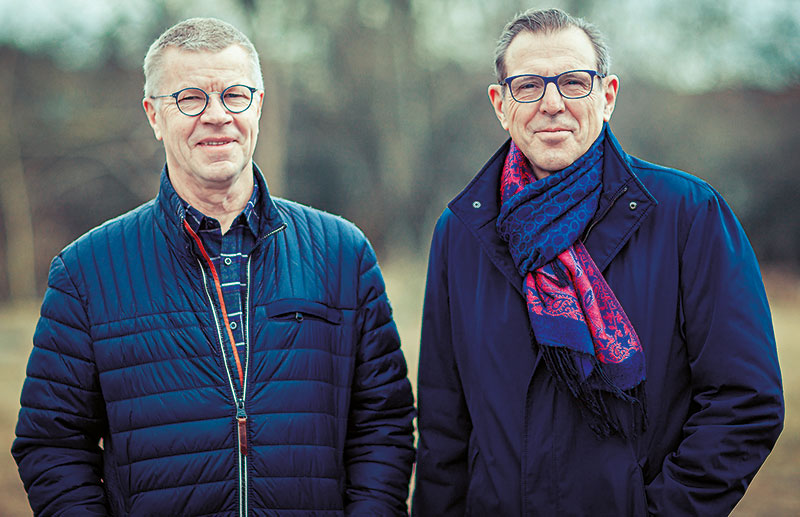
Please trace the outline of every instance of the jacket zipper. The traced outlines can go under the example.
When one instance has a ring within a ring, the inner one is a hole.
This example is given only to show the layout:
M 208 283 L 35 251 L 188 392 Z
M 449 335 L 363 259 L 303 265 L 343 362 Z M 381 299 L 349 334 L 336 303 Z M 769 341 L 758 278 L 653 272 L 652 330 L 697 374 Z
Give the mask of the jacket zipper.
M 239 452 L 238 456 L 239 464 L 239 493 L 240 509 L 239 516 L 245 516 L 249 513 L 247 507 L 248 503 L 247 492 L 248 488 L 247 469 L 247 417 L 244 405 L 244 396 L 236 400 L 237 408 L 238 440 Z
M 247 374 L 249 367 L 249 346 L 251 263 L 252 257 L 248 256 L 246 273 L 247 279 L 246 298 L 244 306 L 245 323 L 244 327 L 245 349 L 246 358 L 243 372 L 231 333 L 228 332 L 231 339 L 232 351 L 236 360 L 242 392 L 239 398 L 231 373 L 225 351 L 223 334 L 214 302 L 209 290 L 207 277 L 201 261 L 197 258 L 203 280 L 205 292 L 211 307 L 226 373 L 234 402 L 236 406 L 236 416 L 238 443 L 238 459 L 239 513 L 240 517 L 245 517 L 248 513 L 248 493 L 247 464 L 248 444 L 247 437 L 247 415 L 245 405 Z M 184 221 L 184 226 L 207 258 L 204 248 L 196 233 Z M 264 236 L 264 240 L 286 228 L 286 224 L 282 223 L 281 225 Z M 222 296 L 220 288 L 216 285 L 219 296 Z M 208 258 L 209 264 L 213 271 L 213 265 Z
M 246 423 L 247 417 L 244 402 L 244 389 L 241 397 L 238 396 L 228 363 L 227 356 L 224 347 L 224 341 L 223 334 L 214 302 L 208 287 L 207 276 L 198 258 L 198 262 L 202 276 L 204 285 L 204 289 L 210 304 L 220 345 L 220 348 L 230 389 L 236 406 L 236 413 L 238 444 L 238 474 L 239 496 L 239 516 L 243 517 L 247 515 L 247 482 L 246 471 L 247 465 L 246 460 L 247 446 Z
M 250 275 L 252 257 L 248 256 L 246 272 L 246 279 L 247 283 L 245 301 L 243 309 L 244 315 L 244 326 L 243 331 L 245 343 L 245 369 L 244 380 L 242 384 L 242 394 L 241 398 L 236 398 L 237 410 L 238 437 L 239 455 L 240 516 L 246 516 L 248 513 L 248 502 L 247 493 L 248 489 L 247 466 L 248 445 L 247 436 L 247 415 L 245 405 L 246 385 L 248 376 L 250 348 L 249 344 L 250 308 L 250 286 L 251 282 Z M 236 394 L 234 390 L 234 398 Z
M 238 452 L 239 516 L 243 517 L 247 515 L 247 478 L 246 474 L 247 464 L 247 430 L 246 425 L 247 417 L 244 404 L 245 392 L 246 387 L 245 382 L 246 377 L 243 371 L 233 335 L 227 322 L 221 288 L 213 264 L 207 254 L 198 236 L 184 220 L 184 226 L 186 230 L 195 241 L 203 256 L 208 263 L 214 277 L 215 287 L 220 298 L 221 311 L 226 323 L 226 328 L 231 344 L 231 350 L 234 356 L 242 390 L 242 397 L 238 396 L 228 363 L 225 348 L 225 343 L 222 330 L 214 301 L 209 289 L 207 277 L 201 261 L 197 259 L 203 280 L 204 287 L 214 319 L 226 373 L 236 407 L 236 417 L 238 441 Z
M 603 211 L 600 215 L 595 218 L 584 233 L 582 240 L 584 243 L 588 238 L 590 233 L 593 229 L 607 214 L 619 198 L 628 190 L 628 186 L 626 184 L 616 192 L 608 205 Z

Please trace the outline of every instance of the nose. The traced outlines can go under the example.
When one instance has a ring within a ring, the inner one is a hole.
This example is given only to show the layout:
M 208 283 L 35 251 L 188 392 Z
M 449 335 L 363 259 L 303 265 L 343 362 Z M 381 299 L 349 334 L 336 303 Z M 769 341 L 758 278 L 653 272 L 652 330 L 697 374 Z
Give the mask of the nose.
M 549 83 L 545 85 L 545 90 L 543 96 L 539 102 L 539 110 L 548 114 L 553 114 L 558 113 L 564 110 L 564 101 L 560 93 L 557 88 L 555 83 Z
M 223 123 L 228 121 L 231 119 L 231 115 L 222 103 L 221 96 L 215 93 L 209 94 L 208 104 L 201 115 L 204 121 L 210 123 Z

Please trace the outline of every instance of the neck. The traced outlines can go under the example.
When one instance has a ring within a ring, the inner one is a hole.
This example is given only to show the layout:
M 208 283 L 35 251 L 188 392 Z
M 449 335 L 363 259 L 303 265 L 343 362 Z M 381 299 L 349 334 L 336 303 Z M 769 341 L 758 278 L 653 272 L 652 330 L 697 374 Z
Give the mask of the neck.
M 176 192 L 181 198 L 206 216 L 216 219 L 219 223 L 223 234 L 227 232 L 234 220 L 244 209 L 252 195 L 254 178 L 252 171 L 244 170 L 232 184 L 211 184 L 192 181 L 181 181 L 171 177 L 172 184 Z

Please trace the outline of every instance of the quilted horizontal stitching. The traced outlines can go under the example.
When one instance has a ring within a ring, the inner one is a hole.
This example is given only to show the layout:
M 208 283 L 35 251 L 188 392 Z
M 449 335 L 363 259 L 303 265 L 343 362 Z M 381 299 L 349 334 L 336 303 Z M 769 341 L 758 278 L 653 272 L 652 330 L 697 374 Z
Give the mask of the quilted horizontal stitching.
M 221 417 L 214 419 L 210 419 L 206 417 L 186 420 L 178 420 L 161 424 L 148 424 L 141 426 L 117 430 L 112 434 L 115 436 L 129 434 L 137 431 L 155 429 L 162 427 L 173 426 L 185 424 L 203 422 L 211 422 L 218 421 L 227 422 L 231 420 L 231 417 Z M 223 449 L 211 449 L 211 451 L 221 450 Z
M 44 346 L 40 344 L 34 344 L 34 349 L 38 349 L 40 353 L 49 353 L 54 354 L 60 357 L 65 357 L 88 365 L 92 368 L 94 368 L 94 362 L 79 356 L 67 353 L 63 351 L 58 351 Z
M 274 383 L 293 382 L 313 383 L 314 382 L 325 384 L 332 386 L 337 389 L 343 389 L 347 390 L 351 389 L 350 386 L 341 385 L 325 380 L 302 378 L 293 378 L 291 379 L 271 379 L 267 381 L 251 381 L 251 383 L 258 385 L 263 386 Z
M 322 412 L 318 411 L 266 411 L 268 412 L 247 413 L 250 417 L 255 416 L 284 415 L 303 415 L 316 414 L 341 420 L 347 420 L 349 416 L 345 415 L 335 415 L 331 413 Z
M 48 288 L 54 291 L 64 295 L 80 303 L 82 303 L 82 301 L 79 296 L 76 296 L 54 285 L 52 285 L 48 284 Z
M 97 391 L 83 387 L 71 384 L 54 379 L 33 375 L 28 375 L 28 379 L 35 379 L 43 382 L 50 383 L 66 387 L 72 389 L 78 390 L 92 394 L 99 394 Z M 41 409 L 47 409 L 45 408 L 38 408 Z M 27 407 L 33 407 L 32 405 Z
M 81 333 L 86 334 L 86 329 L 76 327 L 64 321 L 55 318 L 44 313 L 41 317 L 42 320 L 49 321 L 76 331 Z
M 209 348 L 209 352 L 205 355 L 189 356 L 183 356 L 163 357 L 155 358 L 152 360 L 143 361 L 138 363 L 128 363 L 124 366 L 106 369 L 101 372 L 101 376 L 111 373 L 158 363 L 164 363 L 182 360 L 190 360 L 203 359 L 214 356 L 214 350 Z
M 206 482 L 195 482 L 191 483 L 167 486 L 160 486 L 156 488 L 137 491 L 134 494 L 140 494 L 156 492 L 192 486 L 217 484 L 224 483 L 236 483 L 235 479 L 225 479 Z M 250 476 L 250 479 L 296 479 L 301 478 L 327 480 L 333 480 L 338 482 L 338 477 L 327 476 L 296 475 L 298 476 Z M 285 510 L 291 510 L 287 508 L 278 508 Z M 301 509 L 305 511 L 310 509 Z
M 214 419 L 203 418 L 188 420 L 178 420 L 161 424 L 150 424 L 137 427 L 122 429 L 114 432 L 114 435 L 128 434 L 137 431 L 184 424 L 200 422 L 229 421 L 231 417 L 222 417 Z M 252 419 L 257 416 L 262 416 L 279 415 L 283 416 L 296 415 L 320 415 L 341 420 L 347 420 L 348 415 L 333 415 L 335 414 L 319 411 L 268 411 L 264 412 L 248 412 L 248 417 Z M 233 403 L 231 407 L 233 410 Z
M 233 452 L 235 446 L 229 446 L 231 447 L 226 447 L 203 450 L 194 450 L 187 452 L 181 452 L 165 454 L 161 454 L 157 456 L 137 459 L 126 463 L 122 462 L 117 465 L 121 466 L 132 466 L 146 462 L 160 461 L 165 459 L 183 456 L 198 456 L 205 455 L 209 453 L 213 453 L 228 454 Z
M 212 388 L 218 388 L 223 387 L 227 388 L 227 384 L 208 384 L 210 385 L 196 386 L 152 392 L 149 392 L 129 397 L 118 399 L 111 399 L 106 397 L 105 399 L 107 403 L 112 403 L 116 404 L 128 402 L 134 400 L 143 399 L 168 394 L 193 391 Z
M 78 413 L 74 412 L 69 412 L 61 410 L 57 410 L 50 408 L 42 407 L 34 405 L 27 404 L 21 407 L 22 410 L 28 409 L 36 410 L 37 412 L 52 413 L 57 417 L 61 417 L 64 415 L 68 415 L 91 421 L 98 422 L 101 420 L 97 417 L 93 417 Z
M 278 443 L 270 444 L 254 443 L 251 450 L 258 449 L 280 447 L 278 448 L 289 447 L 297 447 L 318 448 L 322 448 L 335 450 L 339 449 L 335 446 L 327 445 L 323 444 L 303 443 Z
M 236 446 L 234 446 L 204 450 L 193 450 L 189 452 L 182 452 L 166 454 L 162 454 L 158 456 L 137 459 L 127 463 L 119 463 L 123 466 L 132 466 L 148 462 L 158 462 L 165 459 L 186 456 L 204 455 L 210 453 L 233 453 Z M 282 448 L 287 447 L 302 447 L 331 449 L 336 450 L 336 447 L 322 444 L 301 444 L 281 443 L 279 444 L 251 444 L 251 451 L 261 448 L 278 447 Z M 315 477 L 313 476 L 297 475 L 299 476 L 266 476 L 269 477 L 286 477 L 290 478 L 299 477 Z
M 362 334 L 362 341 L 376 333 L 380 332 L 391 326 L 393 320 L 390 318 L 383 323 L 378 326 L 368 330 Z
M 218 384 L 198 385 L 180 389 L 173 389 L 161 391 L 156 391 L 119 399 L 112 399 L 106 398 L 106 401 L 112 403 L 119 403 L 161 395 L 195 390 L 212 388 L 227 387 L 225 383 Z M 319 383 L 326 384 L 338 389 L 349 389 L 351 387 L 334 383 L 326 380 L 302 378 L 293 378 L 289 379 L 270 379 L 266 381 L 260 381 L 248 379 L 249 385 L 263 386 L 274 383 L 291 382 L 298 382 Z M 101 377 L 109 372 L 117 370 L 107 370 L 102 373 Z
M 252 344 L 250 353 L 252 357 L 278 351 L 283 352 L 297 351 L 323 353 L 334 357 L 350 359 L 354 357 L 350 354 L 341 354 L 328 350 L 322 350 L 314 348 L 285 348 L 287 349 L 278 348 L 262 350 L 258 350 L 252 351 Z M 111 368 L 103 371 L 102 373 L 114 372 L 130 368 L 161 362 L 172 361 L 182 359 L 186 359 L 186 357 L 172 357 L 158 358 L 151 361 L 145 361 L 133 364 L 129 363 L 126 366 L 118 368 Z M 204 355 L 193 356 L 189 359 L 196 358 L 205 358 L 214 356 L 214 348 L 209 348 L 209 352 Z M 212 345 L 216 347 L 216 343 Z
M 160 311 L 143 314 L 136 314 L 135 316 L 116 319 L 111 319 L 104 321 L 95 322 L 92 326 L 99 327 L 117 324 L 121 324 L 125 322 L 138 320 L 144 318 L 159 316 L 178 315 L 182 314 L 187 315 L 195 315 L 199 312 L 191 310 L 173 310 L 169 311 Z M 171 326 L 168 326 L 164 329 L 171 329 Z
M 315 348 L 298 348 L 294 347 L 288 348 L 281 348 L 265 349 L 253 351 L 251 346 L 251 356 L 259 355 L 271 352 L 278 351 L 293 351 L 314 352 L 327 354 L 334 357 L 341 358 L 353 358 L 353 355 L 349 354 L 340 354 L 330 350 L 323 350 Z
M 201 325 L 197 323 L 188 324 L 179 326 L 175 325 L 160 327 L 153 327 L 149 326 L 140 330 L 115 333 L 116 334 L 104 334 L 94 340 L 96 345 L 103 345 L 108 341 L 114 342 L 119 340 L 121 338 L 127 338 L 155 333 L 162 333 L 166 331 L 170 333 L 181 330 L 194 328 L 201 329 Z M 94 335 L 98 333 L 96 326 L 95 325 L 92 330 Z
M 187 487 L 194 487 L 204 485 L 224 484 L 231 483 L 236 483 L 235 479 L 224 479 L 222 480 L 218 480 L 203 482 L 194 482 L 183 484 L 168 486 L 162 486 L 155 488 L 136 491 L 132 495 L 149 493 L 170 490 Z

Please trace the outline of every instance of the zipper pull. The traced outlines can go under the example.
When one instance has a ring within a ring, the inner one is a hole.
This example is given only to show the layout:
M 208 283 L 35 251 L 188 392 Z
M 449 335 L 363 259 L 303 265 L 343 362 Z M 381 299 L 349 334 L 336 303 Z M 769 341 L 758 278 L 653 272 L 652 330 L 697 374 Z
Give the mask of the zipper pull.
M 238 434 L 240 451 L 243 456 L 247 456 L 248 449 L 247 442 L 247 416 L 244 407 L 244 401 L 240 398 L 237 402 L 237 413 L 236 417 L 238 424 Z

